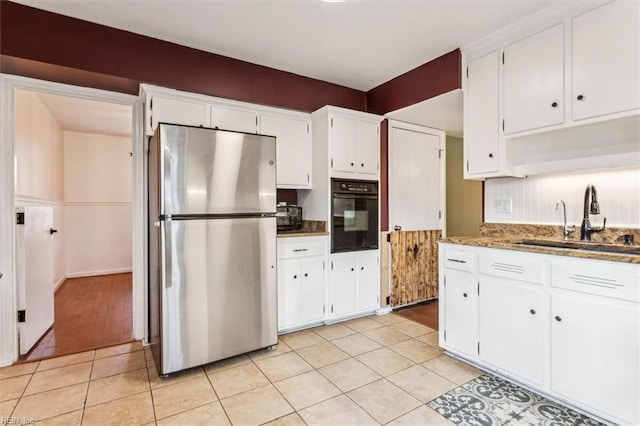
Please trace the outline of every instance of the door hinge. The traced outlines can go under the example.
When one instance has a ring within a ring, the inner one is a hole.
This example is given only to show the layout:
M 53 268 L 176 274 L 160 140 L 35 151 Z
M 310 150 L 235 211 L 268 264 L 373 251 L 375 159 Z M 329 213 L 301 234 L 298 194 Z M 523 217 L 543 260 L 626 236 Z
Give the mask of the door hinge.
M 387 296 L 386 299 L 386 303 L 388 306 L 391 302 L 390 301 L 390 296 Z
M 333 127 L 333 118 L 331 118 L 330 123 L 330 127 Z
M 323 305 L 323 316 L 326 312 L 326 305 Z
M 444 333 L 444 340 L 446 343 L 446 335 L 447 333 L 445 328 Z
M 506 120 L 502 119 L 502 129 L 504 133 L 505 127 L 505 121 Z
M 506 63 L 505 62 L 505 54 L 506 53 L 502 52 L 502 64 Z
M 330 161 L 331 164 L 331 168 L 333 168 L 333 159 L 332 157 Z
M 307 181 L 309 184 L 310 180 L 310 176 L 311 175 L 307 174 Z
M 25 223 L 25 217 L 24 212 L 17 212 L 17 224 L 20 225 L 24 225 Z
M 477 352 L 479 356 L 480 354 L 480 343 L 478 340 L 477 347 Z
M 438 218 L 441 219 L 442 217 L 442 213 L 440 209 L 438 213 Z
M 331 262 L 331 270 L 333 270 L 334 269 L 333 262 L 332 260 Z
M 26 321 L 26 311 L 24 310 L 18 310 L 17 315 L 18 322 L 21 323 Z
M 259 123 L 258 122 L 258 117 L 257 114 L 255 118 L 256 126 L 257 128 Z
M 443 279 L 443 285 L 446 289 L 446 274 Z
M 442 157 L 442 151 L 443 151 L 442 149 L 438 149 L 438 158 L 441 159 Z
M 466 163 L 466 171 L 469 172 L 469 160 L 467 160 Z
M 333 313 L 334 309 L 334 307 L 332 303 L 331 305 L 331 313 Z
M 325 271 L 325 263 L 323 260 L 323 271 Z
M 150 101 L 150 110 L 154 109 L 153 108 L 153 98 L 151 98 Z
M 469 75 L 469 67 L 467 67 L 466 70 L 466 76 L 468 79 Z
M 479 297 L 480 294 L 480 284 L 478 281 L 477 288 L 477 293 Z

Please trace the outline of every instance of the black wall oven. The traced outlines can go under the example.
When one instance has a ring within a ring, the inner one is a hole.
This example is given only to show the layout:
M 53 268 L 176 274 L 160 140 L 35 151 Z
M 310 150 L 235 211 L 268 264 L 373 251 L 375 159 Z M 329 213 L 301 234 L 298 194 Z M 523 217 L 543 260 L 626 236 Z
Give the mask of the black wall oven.
M 379 233 L 378 216 L 378 182 L 332 179 L 331 253 L 340 252 L 377 249 Z

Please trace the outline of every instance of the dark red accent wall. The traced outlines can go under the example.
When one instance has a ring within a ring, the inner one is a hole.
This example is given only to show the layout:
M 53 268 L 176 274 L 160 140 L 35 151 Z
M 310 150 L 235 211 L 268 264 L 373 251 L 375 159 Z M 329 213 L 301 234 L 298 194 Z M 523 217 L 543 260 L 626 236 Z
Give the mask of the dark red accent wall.
M 461 50 L 456 49 L 393 79 L 367 92 L 367 111 L 372 113 L 383 114 L 400 109 L 454 90 L 461 88 Z
M 102 88 L 137 94 L 137 83 L 147 83 L 225 98 L 310 112 L 328 104 L 362 111 L 366 110 L 366 94 L 361 91 L 234 59 L 123 31 L 6 1 L 0 1 L 1 72 L 28 76 L 72 84 Z

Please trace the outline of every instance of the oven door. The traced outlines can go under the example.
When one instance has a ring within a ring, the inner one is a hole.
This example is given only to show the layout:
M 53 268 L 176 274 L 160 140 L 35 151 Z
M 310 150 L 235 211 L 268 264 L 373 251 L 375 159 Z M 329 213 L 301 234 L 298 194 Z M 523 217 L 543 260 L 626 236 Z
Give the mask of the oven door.
M 332 199 L 332 230 L 331 234 L 332 248 L 331 253 L 339 252 L 363 250 L 378 249 L 378 199 L 377 195 L 359 195 L 334 193 Z

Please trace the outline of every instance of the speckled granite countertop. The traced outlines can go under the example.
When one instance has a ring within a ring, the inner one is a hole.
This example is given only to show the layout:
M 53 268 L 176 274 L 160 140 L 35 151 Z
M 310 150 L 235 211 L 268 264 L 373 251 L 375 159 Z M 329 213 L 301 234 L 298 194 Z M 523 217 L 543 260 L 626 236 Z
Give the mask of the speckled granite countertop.
M 518 243 L 524 240 L 562 241 L 562 227 L 556 226 L 509 224 L 481 224 L 481 236 L 471 237 L 449 237 L 439 241 L 444 243 L 459 244 L 482 247 L 522 251 L 589 259 L 612 261 L 627 263 L 640 264 L 640 255 L 627 253 L 622 254 L 598 251 L 584 250 L 572 248 L 547 247 L 519 244 Z M 622 234 L 634 234 L 635 248 L 640 249 L 638 243 L 640 239 L 640 230 L 627 228 L 612 228 L 601 235 L 596 233 L 593 238 L 595 245 L 621 246 Z M 569 240 L 575 243 L 580 243 L 575 232 Z
M 301 237 L 320 236 L 324 236 L 329 235 L 325 221 L 311 221 L 303 220 L 303 224 L 302 229 L 298 230 L 290 231 L 280 231 L 276 234 L 278 238 L 289 237 Z

